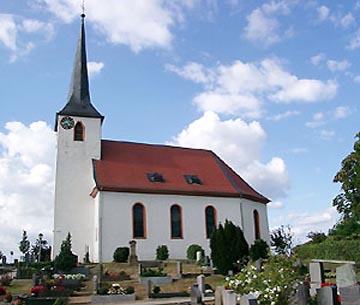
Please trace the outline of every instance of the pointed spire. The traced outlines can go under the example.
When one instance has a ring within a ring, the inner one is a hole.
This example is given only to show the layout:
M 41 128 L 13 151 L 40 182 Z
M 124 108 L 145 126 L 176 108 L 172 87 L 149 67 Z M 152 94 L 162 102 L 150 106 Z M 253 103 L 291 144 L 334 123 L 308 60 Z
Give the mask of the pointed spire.
M 67 104 L 65 106 L 58 114 L 63 115 L 71 115 L 89 117 L 95 117 L 103 119 L 103 117 L 96 109 L 91 103 L 90 96 L 88 75 L 87 64 L 86 49 L 85 38 L 85 28 L 84 23 L 85 15 L 83 12 L 81 15 L 81 21 L 80 34 L 73 68 L 72 77 Z

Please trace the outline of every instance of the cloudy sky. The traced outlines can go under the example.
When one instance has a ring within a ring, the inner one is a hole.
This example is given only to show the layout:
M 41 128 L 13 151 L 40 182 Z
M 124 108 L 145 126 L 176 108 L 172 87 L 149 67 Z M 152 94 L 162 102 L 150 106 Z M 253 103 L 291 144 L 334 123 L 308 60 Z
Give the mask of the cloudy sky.
M 212 149 L 254 187 L 272 200 L 269 209 L 270 228 L 291 224 L 295 242 L 302 242 L 309 231 L 327 231 L 339 218 L 332 206 L 332 199 L 340 190 L 331 180 L 340 167 L 341 160 L 351 151 L 355 135 L 359 130 L 360 63 L 360 1 L 290 0 L 274 1 L 218 0 L 86 0 L 86 30 L 92 101 L 104 116 L 103 138 L 152 143 L 163 143 L 192 147 Z M 1 0 L 0 5 L 0 198 L 0 250 L 9 256 L 10 251 L 17 253 L 22 230 L 27 230 L 32 242 L 40 231 L 51 244 L 52 235 L 54 162 L 56 138 L 53 131 L 55 115 L 66 102 L 80 21 L 81 0 Z

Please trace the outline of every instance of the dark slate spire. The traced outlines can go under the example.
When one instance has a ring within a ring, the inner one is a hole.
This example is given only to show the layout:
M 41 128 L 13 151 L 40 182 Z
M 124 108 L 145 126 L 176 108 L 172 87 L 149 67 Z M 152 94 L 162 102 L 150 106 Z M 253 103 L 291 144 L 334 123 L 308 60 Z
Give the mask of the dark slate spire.
M 80 34 L 73 68 L 72 77 L 67 104 L 65 106 L 58 114 L 61 115 L 70 115 L 86 117 L 90 117 L 99 118 L 103 119 L 103 117 L 96 109 L 91 103 L 90 96 L 88 75 L 87 64 L 86 49 L 85 38 L 85 33 L 84 20 L 85 16 L 84 12 L 81 16 L 81 23 Z

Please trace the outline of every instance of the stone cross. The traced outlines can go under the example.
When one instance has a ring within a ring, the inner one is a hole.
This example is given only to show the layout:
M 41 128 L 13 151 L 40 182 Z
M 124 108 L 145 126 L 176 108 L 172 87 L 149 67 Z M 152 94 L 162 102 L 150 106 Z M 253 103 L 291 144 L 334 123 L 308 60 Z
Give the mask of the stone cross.
M 340 288 L 341 304 L 344 305 L 359 305 L 360 303 L 360 286 L 356 284 L 356 285 L 344 287 Z
M 135 240 L 131 240 L 129 243 L 130 247 L 129 262 L 128 260 L 129 264 L 134 265 L 138 264 L 138 258 L 136 254 L 136 242 Z
M 338 304 L 337 299 L 337 291 L 335 286 L 327 286 L 316 290 L 318 291 L 317 292 L 317 296 L 316 297 L 318 304 L 319 305 L 336 305 Z

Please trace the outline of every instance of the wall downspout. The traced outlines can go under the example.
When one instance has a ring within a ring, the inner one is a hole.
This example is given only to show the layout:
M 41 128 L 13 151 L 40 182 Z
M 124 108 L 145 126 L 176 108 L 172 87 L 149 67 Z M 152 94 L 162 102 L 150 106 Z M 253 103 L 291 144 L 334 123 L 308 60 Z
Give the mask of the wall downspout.
M 102 235 L 103 227 L 102 229 L 103 211 L 103 196 L 102 192 L 99 192 L 99 200 L 98 215 L 99 219 L 98 220 L 98 244 L 99 250 L 98 248 L 99 258 L 99 263 L 101 263 L 103 262 L 102 253 Z
M 240 209 L 240 213 L 241 227 L 243 231 L 245 230 L 244 227 L 244 222 L 243 207 L 243 203 L 241 199 L 243 198 L 240 195 L 239 199 Z

